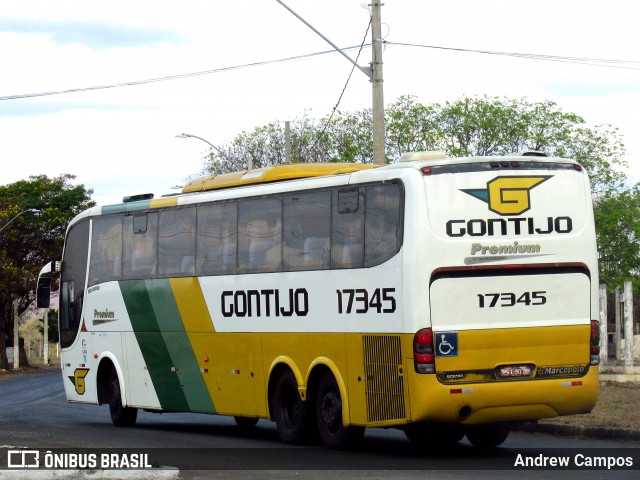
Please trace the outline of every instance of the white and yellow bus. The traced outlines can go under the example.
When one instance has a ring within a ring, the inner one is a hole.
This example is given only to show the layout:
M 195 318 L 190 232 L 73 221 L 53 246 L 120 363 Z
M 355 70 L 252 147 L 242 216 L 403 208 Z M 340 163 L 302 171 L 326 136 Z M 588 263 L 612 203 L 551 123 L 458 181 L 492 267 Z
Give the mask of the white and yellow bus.
M 497 446 L 507 438 L 510 423 L 591 411 L 596 401 L 598 388 L 598 274 L 593 216 L 587 175 L 575 161 L 526 154 L 503 157 L 448 158 L 433 152 L 406 154 L 397 164 L 376 168 L 354 164 L 304 164 L 279 166 L 193 180 L 181 194 L 154 199 L 145 195 L 128 198 L 121 204 L 89 208 L 69 224 L 62 261 L 49 263 L 41 271 L 38 293 L 41 307 L 47 305 L 51 278 L 60 271 L 60 329 L 64 388 L 69 402 L 109 405 L 114 425 L 134 426 L 138 409 L 159 412 L 195 412 L 234 416 L 239 425 L 253 425 L 260 419 L 275 420 L 282 441 L 297 444 L 319 436 L 325 445 L 339 448 L 359 439 L 367 426 L 402 428 L 411 441 L 438 445 L 466 438 L 476 446 Z

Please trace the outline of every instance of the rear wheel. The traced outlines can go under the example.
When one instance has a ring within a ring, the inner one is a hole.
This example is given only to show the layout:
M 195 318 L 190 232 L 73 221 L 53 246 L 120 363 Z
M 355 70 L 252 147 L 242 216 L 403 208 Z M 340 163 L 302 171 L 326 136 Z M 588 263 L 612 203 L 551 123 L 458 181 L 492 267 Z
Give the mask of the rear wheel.
M 467 427 L 466 436 L 470 443 L 479 448 L 493 448 L 502 444 L 508 436 L 510 432 L 508 425 L 498 424 L 487 424 L 485 425 L 475 425 Z
M 316 402 L 316 410 L 318 431 L 323 442 L 327 447 L 334 448 L 343 448 L 352 446 L 360 441 L 364 434 L 364 427 L 350 425 L 352 426 L 345 427 L 342 420 L 342 401 L 339 389 L 334 377 L 331 373 L 326 373 L 319 384 Z
M 414 444 L 427 447 L 441 447 L 459 442 L 464 437 L 465 432 L 462 426 L 457 424 L 419 422 L 405 426 L 404 431 L 408 439 Z
M 310 430 L 309 425 L 311 416 L 309 413 L 306 403 L 302 401 L 299 394 L 297 382 L 292 372 L 288 370 L 280 376 L 276 387 L 274 401 L 275 419 L 278 433 L 282 441 L 289 444 L 302 444 L 307 438 Z
M 137 409 L 135 408 L 123 406 L 121 398 L 121 390 L 117 374 L 114 369 L 112 370 L 109 382 L 109 409 L 113 425 L 120 427 L 131 427 L 135 425 L 137 417 Z

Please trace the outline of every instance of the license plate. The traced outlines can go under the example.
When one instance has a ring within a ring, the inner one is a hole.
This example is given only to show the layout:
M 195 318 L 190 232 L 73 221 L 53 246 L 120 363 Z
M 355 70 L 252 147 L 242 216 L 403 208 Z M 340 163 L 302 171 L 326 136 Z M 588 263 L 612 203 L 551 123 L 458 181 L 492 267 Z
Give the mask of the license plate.
M 527 377 L 531 376 L 532 370 L 529 365 L 519 365 L 517 366 L 507 366 L 499 368 L 499 374 L 501 378 Z

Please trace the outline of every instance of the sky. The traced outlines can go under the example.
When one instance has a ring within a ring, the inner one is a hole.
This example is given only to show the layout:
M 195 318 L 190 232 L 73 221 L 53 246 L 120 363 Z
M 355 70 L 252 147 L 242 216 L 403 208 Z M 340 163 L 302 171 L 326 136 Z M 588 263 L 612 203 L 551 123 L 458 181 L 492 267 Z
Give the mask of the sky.
M 75 182 L 94 190 L 93 197 L 99 204 L 119 203 L 124 196 L 142 193 L 167 194 L 201 171 L 210 145 L 196 138 L 176 138 L 181 133 L 196 135 L 217 146 L 231 142 L 236 135 L 274 121 L 284 121 L 307 115 L 320 119 L 332 113 L 353 65 L 337 52 L 310 56 L 333 48 L 275 0 L 208 1 L 202 0 L 164 1 L 23 0 L 4 4 L 0 16 L 0 185 L 4 185 L 36 175 L 75 174 Z M 382 11 L 384 95 L 387 106 L 402 95 L 413 95 L 424 104 L 454 101 L 465 96 L 489 96 L 555 102 L 561 110 L 581 115 L 590 127 L 609 124 L 618 129 L 626 146 L 627 175 L 640 182 L 640 29 L 636 28 L 640 7 L 633 1 L 541 0 L 532 3 L 503 0 L 385 0 Z M 283 0 L 286 5 L 342 48 L 361 45 L 369 22 L 368 3 L 352 0 Z M 354 112 L 371 106 L 371 82 L 361 71 L 354 71 L 338 109 Z M 554 61 L 465 51 L 485 51 L 560 57 Z M 370 47 L 363 48 L 359 64 L 366 67 L 371 59 Z M 404 46 L 399 43 L 431 46 L 436 48 Z M 298 60 L 271 62 L 301 56 Z M 354 59 L 357 49 L 347 52 Z

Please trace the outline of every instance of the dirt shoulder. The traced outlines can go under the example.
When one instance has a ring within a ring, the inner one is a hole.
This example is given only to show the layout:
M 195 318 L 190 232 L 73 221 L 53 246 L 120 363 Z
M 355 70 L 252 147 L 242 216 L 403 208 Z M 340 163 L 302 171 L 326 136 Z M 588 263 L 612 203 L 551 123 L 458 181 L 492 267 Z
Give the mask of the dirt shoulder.
M 16 369 L 7 370 L 5 369 L 0 369 L 0 381 L 18 376 L 42 373 L 54 370 L 60 370 L 60 364 L 58 360 L 56 360 L 48 365 L 44 365 L 41 363 L 38 364 L 36 363 L 27 367 L 20 367 Z
M 585 427 L 593 427 L 616 428 L 628 430 L 640 431 L 640 383 L 620 383 L 606 382 L 601 384 L 598 401 L 592 413 L 559 417 L 542 421 L 539 423 Z

